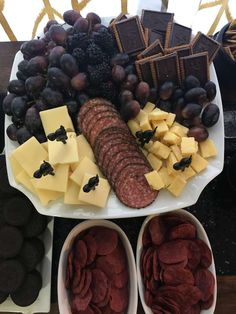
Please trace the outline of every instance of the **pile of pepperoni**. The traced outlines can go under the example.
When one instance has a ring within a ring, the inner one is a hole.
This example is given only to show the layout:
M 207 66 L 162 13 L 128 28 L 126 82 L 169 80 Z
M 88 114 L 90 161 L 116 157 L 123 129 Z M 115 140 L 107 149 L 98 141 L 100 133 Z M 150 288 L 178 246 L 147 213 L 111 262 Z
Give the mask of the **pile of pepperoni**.
M 75 239 L 68 255 L 68 261 L 66 273 L 66 287 L 69 291 L 71 303 L 71 308 L 72 314 L 117 314 L 126 313 L 129 300 L 129 273 L 126 254 L 122 243 L 116 231 L 112 229 L 98 226 L 87 229 L 80 233 Z
M 196 227 L 184 217 L 174 214 L 166 214 L 168 215 L 158 216 L 150 220 L 143 233 L 143 247 L 140 262 L 140 266 L 144 288 L 144 296 L 146 304 L 151 308 L 153 313 L 159 314 L 163 313 L 180 314 L 199 314 L 202 310 L 210 308 L 213 303 L 214 295 L 215 280 L 213 275 L 208 269 L 212 262 L 212 254 L 208 246 L 201 240 L 197 238 L 197 234 Z

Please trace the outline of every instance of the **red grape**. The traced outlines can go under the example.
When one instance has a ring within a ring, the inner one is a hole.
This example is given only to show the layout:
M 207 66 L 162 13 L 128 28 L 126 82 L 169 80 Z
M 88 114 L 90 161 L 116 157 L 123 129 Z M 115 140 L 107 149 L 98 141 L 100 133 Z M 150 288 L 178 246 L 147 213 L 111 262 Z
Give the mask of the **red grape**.
M 81 32 L 86 33 L 88 31 L 89 27 L 89 25 L 88 20 L 82 17 L 81 17 L 77 19 L 74 25 L 74 28 L 76 32 Z
M 49 20 L 44 28 L 44 33 L 48 32 L 49 29 L 51 25 L 53 25 L 60 24 L 55 20 Z
M 74 25 L 77 19 L 81 17 L 81 16 L 80 12 L 73 10 L 69 10 L 65 12 L 64 11 L 63 17 L 64 21 L 68 24 L 72 26 Z
M 52 25 L 49 29 L 49 33 L 51 37 L 51 38 L 56 44 L 61 45 L 65 45 L 66 41 L 68 35 L 64 28 L 60 25 Z
M 68 54 L 63 54 L 60 59 L 60 62 L 61 68 L 68 76 L 73 77 L 79 72 L 79 71 L 76 60 L 72 55 Z
M 93 25 L 101 23 L 101 18 L 95 13 L 90 12 L 90 13 L 87 14 L 86 18 L 89 22 L 91 26 L 92 25 L 93 27 Z
M 71 84 L 74 89 L 80 91 L 84 90 L 87 86 L 88 82 L 86 73 L 79 73 L 71 79 Z
M 62 55 L 66 52 L 64 47 L 60 46 L 55 46 L 57 47 L 54 47 L 51 51 L 49 55 L 49 62 L 51 67 L 59 67 L 60 65 L 60 59 Z
M 125 71 L 123 67 L 119 65 L 115 65 L 114 67 L 113 65 L 112 72 L 112 77 L 113 81 L 118 82 L 116 83 L 121 82 L 125 79 L 126 73 L 125 75 Z
M 131 101 L 123 105 L 122 104 L 121 111 L 121 115 L 124 120 L 127 121 L 131 119 L 133 119 L 137 116 L 140 111 L 140 106 L 139 102 L 135 100 L 131 100 Z
M 146 102 L 148 98 L 150 93 L 150 89 L 149 85 L 145 82 L 141 81 L 143 82 L 140 82 L 137 86 L 135 91 L 135 95 L 138 100 L 144 104 L 144 102 Z

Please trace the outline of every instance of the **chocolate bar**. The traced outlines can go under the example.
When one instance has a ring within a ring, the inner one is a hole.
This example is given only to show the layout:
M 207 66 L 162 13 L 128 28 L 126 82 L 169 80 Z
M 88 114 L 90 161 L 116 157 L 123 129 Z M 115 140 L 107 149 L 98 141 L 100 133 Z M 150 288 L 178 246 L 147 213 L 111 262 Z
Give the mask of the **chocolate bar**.
M 192 75 L 198 78 L 201 84 L 201 86 L 204 86 L 206 82 L 210 79 L 209 72 L 209 65 L 208 54 L 207 52 L 203 52 L 201 53 L 200 53 L 185 57 L 181 58 L 181 69 L 182 79 L 184 80 L 187 76 Z
M 128 18 L 127 17 L 125 14 L 121 13 L 118 15 L 118 16 L 111 21 L 108 27 L 111 28 L 112 28 L 112 27 L 115 23 Z
M 163 55 L 164 53 L 163 48 L 158 38 L 157 40 L 156 40 L 149 46 L 136 57 L 139 59 L 140 59 L 152 56 L 157 54 L 161 54 Z
M 155 82 L 155 72 L 153 72 L 153 69 L 151 65 L 151 60 L 155 59 L 161 56 L 162 54 L 160 53 L 137 61 L 135 63 L 138 76 L 141 81 L 144 81 L 148 83 L 150 87 L 152 87 L 156 85 Z
M 143 30 L 138 16 L 133 17 L 117 22 L 116 21 L 112 27 L 116 38 L 116 39 L 120 52 L 123 52 L 128 54 L 135 55 L 146 48 L 146 44 L 145 42 Z
M 180 24 L 176 23 L 168 23 L 166 37 L 165 44 L 165 48 L 169 48 L 174 47 L 185 45 L 190 43 L 192 31 L 192 29 L 184 26 Z
M 198 32 L 196 36 L 194 38 L 192 43 L 192 47 L 193 53 L 208 52 L 209 62 L 211 63 L 216 55 L 218 51 L 220 48 L 220 44 L 216 41 L 200 32 Z
M 163 47 L 164 47 L 165 42 L 166 32 L 159 31 L 147 29 L 146 33 L 145 31 L 146 36 L 146 40 L 148 45 L 150 45 L 156 41 L 158 39 Z
M 150 10 L 142 10 L 142 12 L 141 21 L 144 27 L 149 29 L 154 30 L 165 32 L 166 32 L 167 26 L 169 22 L 173 22 L 174 14 L 170 13 L 154 11 Z
M 192 55 L 192 49 L 191 45 L 184 45 L 182 46 L 171 48 L 164 49 L 165 54 L 169 54 L 175 52 L 177 52 L 178 59 L 191 55 Z
M 151 61 L 156 73 L 156 81 L 158 86 L 162 84 L 167 81 L 170 81 L 177 85 L 181 84 L 180 83 L 180 71 L 176 52 L 174 52 L 174 53 L 160 57 L 157 58 Z

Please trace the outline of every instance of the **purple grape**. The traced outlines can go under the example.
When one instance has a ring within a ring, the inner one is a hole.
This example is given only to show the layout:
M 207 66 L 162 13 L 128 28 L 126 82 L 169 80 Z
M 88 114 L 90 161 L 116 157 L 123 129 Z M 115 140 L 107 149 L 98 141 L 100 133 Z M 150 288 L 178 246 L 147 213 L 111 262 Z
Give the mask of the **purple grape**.
M 17 130 L 18 130 L 16 126 L 13 124 L 11 124 L 7 127 L 6 132 L 8 137 L 13 141 L 17 141 Z
M 11 106 L 13 100 L 16 96 L 15 94 L 9 93 L 5 96 L 5 97 L 3 101 L 2 106 L 4 113 L 10 116 L 12 115 Z
M 119 98 L 121 105 L 124 105 L 132 100 L 133 100 L 133 93 L 131 91 L 127 90 L 123 90 L 123 92 L 122 90 L 119 96 Z
M 13 80 L 9 82 L 8 89 L 9 92 L 15 94 L 19 96 L 23 96 L 26 92 L 25 89 L 25 85 L 24 81 L 18 80 Z
M 44 28 L 44 33 L 48 32 L 49 28 L 53 25 L 60 24 L 55 20 L 49 20 Z
M 24 117 L 28 107 L 26 100 L 22 97 L 15 97 L 12 102 L 11 105 L 11 109 L 12 113 L 15 117 L 20 118 Z
M 42 99 L 37 99 L 35 102 L 34 106 L 39 112 L 42 111 L 47 110 L 48 108 L 46 104 L 44 103 Z
M 43 89 L 46 83 L 46 81 L 42 76 L 38 75 L 37 76 L 33 76 L 28 78 L 25 83 L 25 87 L 28 94 L 34 97 L 38 96 Z
M 70 84 L 70 79 L 61 69 L 54 67 L 50 67 L 52 68 L 49 68 L 47 73 L 48 75 L 48 82 L 49 82 L 51 87 L 63 90 L 67 90 L 69 88 Z
M 19 129 L 18 129 L 16 134 L 18 143 L 21 145 L 22 144 L 32 137 L 32 133 L 31 135 L 30 133 L 24 125 L 23 127 L 22 127 Z
M 125 78 L 126 74 L 125 75 L 125 71 L 123 67 L 119 65 L 115 65 L 114 67 L 113 65 L 112 72 L 112 78 L 114 82 L 118 83 L 122 82 Z
M 49 33 L 51 37 L 51 38 L 57 45 L 61 45 L 64 46 L 66 42 L 67 37 L 68 35 L 64 28 L 60 25 L 51 25 L 49 29 Z
M 140 106 L 139 102 L 135 100 L 131 100 L 131 101 L 121 106 L 121 112 L 120 112 L 122 117 L 126 122 L 131 119 L 134 119 L 138 114 L 140 110 Z
M 73 77 L 77 74 L 78 74 L 79 71 L 76 60 L 72 55 L 68 54 L 63 54 L 60 59 L 60 64 L 61 68 L 68 76 Z
M 27 111 L 25 117 L 25 125 L 27 129 L 28 129 L 31 134 L 34 134 L 42 131 L 43 129 L 43 128 L 40 116 L 38 111 L 35 107 L 31 106 Z
M 81 73 L 83 72 L 79 73 L 71 79 L 71 85 L 75 90 L 80 91 L 84 90 L 87 87 L 88 81 L 86 73 Z
M 63 15 L 63 18 L 66 23 L 72 26 L 74 25 L 77 19 L 81 17 L 81 16 L 80 12 L 73 10 L 67 10 L 69 11 L 65 11 Z
M 89 25 L 88 20 L 82 17 L 81 17 L 77 19 L 74 25 L 74 30 L 79 33 L 81 32 L 83 33 L 87 33 L 89 28 Z
M 98 24 L 102 23 L 101 22 L 101 18 L 95 13 L 91 12 L 87 14 L 86 18 L 89 22 L 91 26 Z
M 60 67 L 60 59 L 62 56 L 62 55 L 66 53 L 65 48 L 61 46 L 57 46 L 55 47 L 51 50 L 51 51 L 49 55 L 49 62 L 51 67 Z
M 21 49 L 21 53 L 22 51 L 23 55 L 28 57 L 31 58 L 38 55 L 42 55 L 45 53 L 46 49 L 46 45 L 45 41 L 44 41 L 40 39 L 34 39 L 29 41 L 28 41 L 22 44 Z
M 42 98 L 46 105 L 50 108 L 54 108 L 62 105 L 64 101 L 63 102 L 63 97 L 61 93 L 60 92 L 47 87 L 47 88 L 44 89 L 41 94 Z
M 42 56 L 37 56 L 28 61 L 27 71 L 28 75 L 33 76 L 38 74 L 45 73 L 47 69 L 48 65 L 48 61 L 46 57 Z

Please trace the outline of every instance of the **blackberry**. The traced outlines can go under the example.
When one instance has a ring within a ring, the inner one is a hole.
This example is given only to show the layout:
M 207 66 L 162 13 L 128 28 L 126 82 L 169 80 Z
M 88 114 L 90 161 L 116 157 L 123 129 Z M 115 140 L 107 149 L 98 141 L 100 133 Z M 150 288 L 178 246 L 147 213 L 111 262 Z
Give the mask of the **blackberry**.
M 102 51 L 100 47 L 94 43 L 91 43 L 87 48 L 86 52 L 88 57 L 88 63 L 91 64 L 96 64 L 94 65 L 101 63 L 103 56 L 103 55 Z
M 101 64 L 93 66 L 89 65 L 88 68 L 88 72 L 90 81 L 92 85 L 98 85 L 102 82 L 109 80 L 111 76 L 111 69 L 110 65 L 105 62 L 101 63 Z
M 101 83 L 100 87 L 101 91 L 101 95 L 102 97 L 107 99 L 114 103 L 116 102 L 117 95 L 116 88 L 112 81 L 109 81 Z
M 67 49 L 70 53 L 71 52 L 76 48 L 82 48 L 83 50 L 87 49 L 88 44 L 89 42 L 88 35 L 85 33 L 78 33 L 71 36 L 68 36 L 67 43 Z
M 110 55 L 113 55 L 115 51 L 115 41 L 113 36 L 106 28 L 102 28 L 96 33 L 94 33 L 93 37 L 96 44 L 100 46 L 104 51 Z
M 78 65 L 83 65 L 87 63 L 87 59 L 85 51 L 81 48 L 75 48 L 73 51 L 72 55 L 74 56 L 76 60 Z

